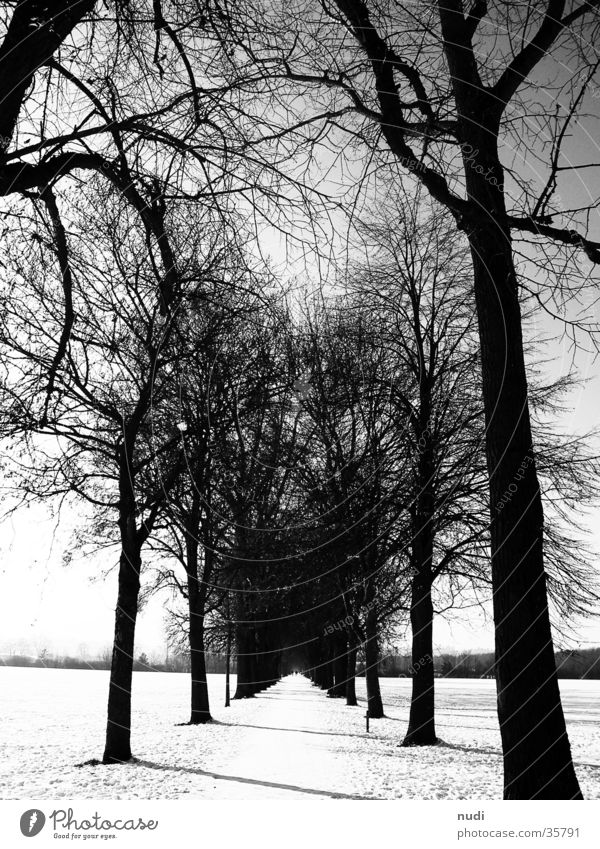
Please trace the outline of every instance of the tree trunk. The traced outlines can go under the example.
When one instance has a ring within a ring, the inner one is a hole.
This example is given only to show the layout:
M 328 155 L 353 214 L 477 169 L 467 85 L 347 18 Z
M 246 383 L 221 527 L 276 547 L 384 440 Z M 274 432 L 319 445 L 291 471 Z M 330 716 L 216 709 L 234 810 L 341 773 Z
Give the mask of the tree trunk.
M 331 647 L 329 644 L 326 648 L 327 652 L 326 658 L 327 658 L 322 667 L 323 683 L 322 685 L 325 690 L 329 691 L 332 687 L 334 683 L 334 678 L 333 665 L 331 657 Z
M 226 668 L 225 691 L 225 707 L 230 707 L 230 677 L 231 655 L 232 634 L 231 631 L 231 622 L 229 619 L 227 627 L 226 657 Z M 229 610 L 229 605 L 227 609 Z
M 2 154 L 9 146 L 27 93 L 39 68 L 43 67 L 82 20 L 95 7 L 95 0 L 55 0 L 51 5 L 32 2 L 21 2 L 16 4 L 0 47 L 0 102 L 3 106 L 0 116 L 0 150 Z
M 332 685 L 328 691 L 328 697 L 333 698 L 344 698 L 346 694 L 347 662 L 347 640 L 345 634 L 340 632 L 332 642 L 333 659 L 332 657 L 333 676 L 334 680 Z
M 384 718 L 384 713 L 381 695 L 378 671 L 379 653 L 378 647 L 377 618 L 373 611 L 369 611 L 367 616 L 365 629 L 366 633 L 365 652 L 365 673 L 367 693 L 368 708 L 369 718 Z
M 326 688 L 325 684 L 326 680 L 326 660 L 323 654 L 321 652 L 316 659 L 314 670 L 314 681 L 317 686 L 322 689 Z
M 206 666 L 206 660 L 204 642 L 204 624 L 203 617 L 197 616 L 194 626 L 190 625 L 191 676 L 192 680 L 191 689 L 191 711 L 190 724 L 199 724 L 210 722 L 212 718 L 210 713 Z
M 189 638 L 191 665 L 191 707 L 190 724 L 203 724 L 211 721 L 206 666 L 206 660 L 204 640 L 204 622 L 207 591 L 206 582 L 210 574 L 210 553 L 205 549 L 201 580 L 199 573 L 200 564 L 199 551 L 199 539 L 201 512 L 201 501 L 198 493 L 194 493 L 193 502 L 186 529 L 186 566 L 188 587 Z
M 273 636 L 265 623 L 261 623 L 260 627 L 255 628 L 254 632 L 256 652 L 255 659 L 255 680 L 254 693 L 262 692 L 274 683 L 276 664 L 276 653 L 272 651 L 273 647 Z
M 347 656 L 346 683 L 345 686 L 346 704 L 349 706 L 357 706 L 355 679 L 357 651 L 357 647 L 349 648 Z
M 543 510 L 532 445 L 517 286 L 508 234 L 503 239 L 493 229 L 480 227 L 471 234 L 471 240 L 480 331 L 486 426 L 486 450 L 490 477 L 491 541 L 498 708 L 504 755 L 505 799 L 569 799 L 582 797 L 574 770 L 558 686 L 548 608 L 543 553 Z
M 248 555 L 249 547 L 244 524 L 247 519 L 241 510 L 236 516 L 235 541 L 235 552 L 239 563 L 235 568 L 235 586 L 237 590 L 235 601 L 236 616 L 235 635 L 237 662 L 237 674 L 236 689 L 232 699 L 236 700 L 253 697 L 256 692 L 256 639 L 252 622 L 253 614 L 252 609 L 253 601 L 251 595 L 247 598 L 243 590 L 249 583 L 248 566 L 244 558 Z
M 499 717 L 504 756 L 504 795 L 506 799 L 567 799 L 582 798 L 575 772 L 559 693 L 549 615 L 543 553 L 543 509 L 533 450 L 518 287 L 504 193 L 504 173 L 498 153 L 498 138 L 504 105 L 492 90 L 481 87 L 461 5 L 455 0 L 443 0 L 438 7 L 457 111 L 466 187 L 470 208 L 459 216 L 459 225 L 468 235 L 473 263 L 475 297 L 479 328 L 483 393 L 486 422 L 486 454 L 490 483 L 492 580 L 496 645 L 496 673 Z
M 563 799 L 582 798 L 575 774 L 558 687 L 548 607 L 543 552 L 543 511 L 532 440 L 517 277 L 513 259 L 510 230 L 506 224 L 503 192 L 497 188 L 505 181 L 497 151 L 497 128 L 484 117 L 494 112 L 495 104 L 470 96 L 465 120 L 470 130 L 472 149 L 477 151 L 477 169 L 464 153 L 468 195 L 479 211 L 465 224 L 471 248 L 481 350 L 482 381 L 486 422 L 486 452 L 490 483 L 491 544 L 498 709 L 504 756 L 504 795 L 506 799 Z
M 140 584 L 141 553 L 137 538 L 134 515 L 122 515 L 119 522 L 121 531 L 122 547 L 119 564 L 118 593 L 115 617 L 115 627 L 109 690 L 106 737 L 103 764 L 113 764 L 126 762 L 132 759 L 130 743 L 131 737 L 131 698 L 135 632 Z
M 255 665 L 254 661 L 255 655 L 255 648 L 253 638 L 253 631 L 245 624 L 238 623 L 236 630 L 237 660 L 237 679 L 236 690 L 234 696 L 234 700 L 253 697 L 256 691 L 256 684 Z
M 408 728 L 402 745 L 432 745 L 438 743 L 435 731 L 434 698 L 433 629 L 433 610 L 431 592 L 431 581 L 429 577 L 418 572 L 413 579 L 411 605 L 412 649 L 412 694 Z
M 433 439 L 431 430 L 433 379 L 421 353 L 419 375 L 419 427 L 415 436 L 420 449 L 418 453 L 415 508 L 412 520 L 411 534 L 412 542 L 410 563 L 412 575 L 410 620 L 412 635 L 412 694 L 408 728 L 402 745 L 436 745 L 435 718 L 433 645 L 432 565 L 434 548 L 434 522 L 436 501 L 434 488 L 435 466 Z M 424 351 L 423 346 L 419 338 L 418 351 Z M 415 328 L 420 335 L 420 325 Z

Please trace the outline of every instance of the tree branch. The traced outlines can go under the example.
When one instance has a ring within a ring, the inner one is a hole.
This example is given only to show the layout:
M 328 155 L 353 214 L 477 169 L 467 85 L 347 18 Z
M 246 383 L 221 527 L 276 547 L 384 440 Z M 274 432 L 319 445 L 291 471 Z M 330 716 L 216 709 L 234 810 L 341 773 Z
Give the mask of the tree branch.
M 584 251 L 590 261 L 596 264 L 600 264 L 600 242 L 590 240 L 584 237 L 574 229 L 560 228 L 553 226 L 549 223 L 537 220 L 531 217 L 520 218 L 508 215 L 507 222 L 511 228 L 541 236 L 545 236 L 564 244 L 579 247 Z
M 22 0 L 16 6 L 0 49 L 0 102 L 2 106 L 0 113 L 0 154 L 7 150 L 12 138 L 26 94 L 38 69 L 48 60 L 77 25 L 95 7 L 95 0 L 56 0 L 52 3 L 41 3 L 36 0 Z
M 58 369 L 66 352 L 75 318 L 73 306 L 73 283 L 66 232 L 57 205 L 55 196 L 51 187 L 47 185 L 41 194 L 41 198 L 44 203 L 49 214 L 54 235 L 55 247 L 55 253 L 59 263 L 64 297 L 64 318 L 57 350 L 49 368 L 45 402 L 41 422 L 42 427 L 46 425 L 50 400 L 55 387 L 55 381 Z
M 536 34 L 511 61 L 492 88 L 493 94 L 504 107 L 510 100 L 520 86 L 543 57 L 566 25 L 562 19 L 566 0 L 549 0 L 545 17 Z

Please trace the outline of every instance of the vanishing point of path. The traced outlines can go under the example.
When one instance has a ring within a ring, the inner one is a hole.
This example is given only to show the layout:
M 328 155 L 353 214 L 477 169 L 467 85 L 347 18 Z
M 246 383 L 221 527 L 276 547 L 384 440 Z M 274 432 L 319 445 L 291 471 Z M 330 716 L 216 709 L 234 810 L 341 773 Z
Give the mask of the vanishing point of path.
M 225 766 L 227 775 L 220 778 L 215 774 L 214 798 L 226 799 L 301 798 L 362 798 L 356 794 L 335 791 L 343 771 L 348 768 L 348 762 L 341 752 L 336 752 L 336 738 L 345 737 L 348 733 L 367 737 L 363 717 L 364 709 L 346 707 L 338 702 L 347 712 L 347 723 L 340 722 L 339 711 L 332 715 L 332 700 L 302 675 L 287 676 L 254 698 L 259 704 L 252 725 L 246 725 L 239 747 Z

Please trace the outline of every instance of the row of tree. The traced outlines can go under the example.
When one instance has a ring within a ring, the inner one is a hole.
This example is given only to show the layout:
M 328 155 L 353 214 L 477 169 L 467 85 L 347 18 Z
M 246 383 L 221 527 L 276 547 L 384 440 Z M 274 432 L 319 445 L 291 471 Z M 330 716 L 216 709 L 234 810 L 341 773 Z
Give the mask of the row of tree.
M 163 317 L 154 270 L 143 247 L 144 234 L 121 196 L 107 195 L 93 186 L 80 194 L 81 216 L 70 218 L 68 251 L 61 267 L 55 223 L 44 206 L 28 238 L 37 246 L 37 262 L 23 265 L 18 255 L 3 322 L 5 428 L 21 452 L 10 465 L 14 491 L 26 499 L 84 498 L 92 508 L 92 525 L 79 531 L 84 545 L 120 543 L 119 585 L 105 762 L 123 762 L 130 758 L 131 691 L 137 611 L 147 595 L 168 588 L 184 602 L 173 604 L 169 626 L 173 643 L 189 646 L 192 686 L 190 723 L 209 722 L 206 647 L 236 654 L 237 698 L 249 697 L 274 682 L 289 663 L 290 648 L 319 686 L 354 705 L 357 660 L 365 671 L 370 717 L 384 716 L 378 676 L 382 639 L 407 618 L 411 624 L 413 693 L 406 745 L 435 744 L 433 612 L 476 602 L 489 585 L 487 475 L 483 453 L 484 426 L 476 335 L 463 247 L 435 214 L 369 221 L 358 229 L 355 270 L 338 277 L 334 296 L 318 295 L 301 302 L 265 296 L 267 269 L 251 262 L 237 234 L 216 223 L 207 247 L 208 222 L 188 203 L 164 207 L 182 272 L 174 276 L 173 311 Z M 556 496 L 574 502 L 595 492 L 595 464 L 579 438 L 564 444 L 542 420 L 538 429 L 538 460 Z M 546 543 L 553 600 L 564 618 L 586 611 L 594 576 L 557 515 Z M 62 336 L 65 304 L 57 295 L 68 271 L 73 320 L 64 356 L 57 362 L 54 351 Z M 565 392 L 562 382 L 534 386 L 533 403 L 546 413 Z M 141 568 L 144 551 L 149 564 L 143 592 Z
M 187 604 L 173 609 L 174 635 L 185 625 L 192 655 L 192 723 L 209 719 L 204 648 L 207 638 L 236 651 L 240 698 L 270 684 L 295 652 L 318 684 L 351 700 L 357 651 L 364 653 L 370 715 L 383 714 L 376 669 L 382 637 L 407 615 L 413 631 L 413 690 L 407 744 L 435 743 L 432 614 L 491 588 L 496 632 L 496 672 L 507 798 L 579 798 L 557 683 L 547 595 L 564 615 L 585 612 L 595 600 L 592 570 L 571 525 L 578 501 L 596 494 L 595 460 L 584 439 L 558 440 L 550 425 L 564 386 L 526 374 L 522 311 L 529 301 L 558 309 L 589 286 L 579 259 L 600 261 L 587 211 L 561 202 L 561 148 L 597 66 L 586 27 L 595 25 L 594 4 L 474 4 L 468 12 L 455 0 L 418 12 L 388 2 L 297 0 L 287 4 L 202 2 L 23 2 L 5 5 L 0 53 L 0 190 L 4 197 L 1 348 L 3 433 L 8 441 L 7 488 L 20 498 L 85 499 L 94 518 L 82 541 L 119 545 L 118 592 L 104 762 L 129 760 L 135 622 L 144 593 L 169 585 Z M 277 233 L 323 264 L 340 241 L 346 215 L 351 224 L 351 258 L 316 298 L 287 297 L 262 256 L 267 237 Z M 554 50 L 573 58 L 575 73 L 555 79 L 573 105 L 546 124 L 539 81 Z M 506 144 L 533 146 L 543 177 L 532 181 L 505 159 Z M 540 127 L 532 143 L 526 132 L 533 111 Z M 532 240 L 518 270 L 518 239 Z M 595 330 L 578 315 L 572 326 Z

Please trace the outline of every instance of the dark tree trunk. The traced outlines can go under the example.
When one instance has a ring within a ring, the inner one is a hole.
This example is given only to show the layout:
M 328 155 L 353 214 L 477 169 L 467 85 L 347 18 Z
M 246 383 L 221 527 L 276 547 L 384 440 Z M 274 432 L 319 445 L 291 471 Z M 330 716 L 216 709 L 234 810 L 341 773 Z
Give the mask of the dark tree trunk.
M 459 51 L 450 49 L 448 53 L 461 122 L 466 185 L 474 212 L 462 224 L 469 238 L 474 270 L 474 285 L 479 327 L 483 391 L 486 420 L 486 452 L 490 483 L 491 545 L 498 709 L 504 756 L 504 795 L 506 799 L 567 799 L 582 798 L 574 770 L 558 686 L 548 607 L 543 552 L 543 509 L 535 463 L 531 429 L 518 288 L 503 191 L 504 177 L 497 150 L 499 110 L 492 93 L 475 93 L 465 78 Z M 442 15 L 446 40 L 454 38 L 454 18 Z
M 275 653 L 271 650 L 272 646 L 272 636 L 269 632 L 264 622 L 261 626 L 254 629 L 255 659 L 255 664 L 254 693 L 261 692 L 274 683 L 273 679 L 275 675 Z
M 270 635 L 265 644 L 265 651 L 262 657 L 262 662 L 259 675 L 260 686 L 262 690 L 274 685 L 281 678 L 281 668 L 280 664 L 281 658 L 280 652 L 276 650 L 277 639 L 274 635 Z
M 377 627 L 377 618 L 373 611 L 370 611 L 367 616 L 365 629 L 366 633 L 365 650 L 365 672 L 368 708 L 369 717 L 374 719 L 384 717 L 384 712 L 380 689 L 378 670 L 379 655 Z
M 331 688 L 334 682 L 331 661 L 328 659 L 322 659 L 317 668 L 317 681 L 318 685 L 321 689 L 328 690 Z
M 273 684 L 276 677 L 276 652 L 273 651 L 274 645 L 274 637 L 269 628 L 264 622 L 260 627 L 255 629 L 256 660 L 255 665 L 256 676 L 255 681 L 255 693 L 261 692 Z
M 410 564 L 412 575 L 410 616 L 412 636 L 412 694 L 408 728 L 402 745 L 436 745 L 435 719 L 433 644 L 433 610 L 432 597 L 435 499 L 434 482 L 435 470 L 434 451 L 431 428 L 433 377 L 424 361 L 423 346 L 419 340 L 418 349 L 420 353 L 419 374 L 419 427 L 416 435 L 419 446 L 416 501 L 411 530 L 412 543 Z
M 434 698 L 433 629 L 433 610 L 431 592 L 431 582 L 428 576 L 417 573 L 412 582 L 411 617 L 412 637 L 412 694 L 408 728 L 402 745 L 432 745 L 438 742 L 435 731 Z
M 486 447 L 490 481 L 492 577 L 496 644 L 496 664 L 499 720 L 503 744 L 506 799 L 568 799 L 581 797 L 572 761 L 558 685 L 549 616 L 543 554 L 543 511 L 532 445 L 517 286 L 508 233 L 499 234 L 498 228 L 479 226 L 470 233 L 480 331 L 486 426 Z
M 357 652 L 357 647 L 349 648 L 347 656 L 346 683 L 345 686 L 346 704 L 349 706 L 357 706 L 357 702 L 355 680 Z
M 254 697 L 256 690 L 255 651 L 253 630 L 246 625 L 238 623 L 236 630 L 237 660 L 237 679 L 236 690 L 233 698 L 236 700 L 240 699 Z
M 118 588 L 113 649 L 109 689 L 106 738 L 103 763 L 112 764 L 127 762 L 132 758 L 130 743 L 131 737 L 131 698 L 135 632 L 140 584 L 141 557 L 134 515 L 121 514 L 119 523 L 121 532 L 122 548 L 119 565 Z
M 0 102 L 3 107 L 0 114 L 0 151 L 4 152 L 9 147 L 27 92 L 30 88 L 35 74 L 39 68 L 43 67 L 73 30 L 95 5 L 95 0 L 56 0 L 52 3 L 44 4 L 30 1 L 16 4 L 0 48 Z
M 204 638 L 204 622 L 207 592 L 206 582 L 210 576 L 210 552 L 205 550 L 201 577 L 200 575 L 199 540 L 201 513 L 201 502 L 199 494 L 195 491 L 186 530 L 186 565 L 188 585 L 189 638 L 191 665 L 191 707 L 190 724 L 203 724 L 211 721 L 206 665 Z
M 322 689 L 326 689 L 326 668 L 327 662 L 321 655 L 317 660 L 314 671 L 314 679 L 315 683 L 318 687 Z
M 268 677 L 268 665 L 265 658 L 262 654 L 257 653 L 255 657 L 255 668 L 253 690 L 255 694 L 260 692 L 265 689 L 268 683 L 267 681 Z
M 318 668 L 320 660 L 319 647 L 319 642 L 316 641 L 309 644 L 309 658 L 310 668 L 308 671 L 309 677 L 315 686 L 320 686 L 319 679 L 319 668 Z
M 327 662 L 324 661 L 319 665 L 318 670 L 317 682 L 318 686 L 322 689 L 327 689 L 328 687 Z
M 322 689 L 327 690 L 334 684 L 331 662 L 331 646 L 329 637 L 320 637 L 318 641 L 314 656 L 315 660 L 314 670 L 315 678 L 315 684 Z
M 225 691 L 225 707 L 230 707 L 230 677 L 231 655 L 232 636 L 231 627 L 231 622 L 229 619 L 227 627 L 226 657 L 226 668 Z
M 331 648 L 329 645 L 328 650 L 328 658 L 324 664 L 322 668 L 323 678 L 323 689 L 330 690 L 334 683 L 333 663 L 331 657 Z
M 236 689 L 232 699 L 236 700 L 253 697 L 256 692 L 256 638 L 252 621 L 253 617 L 252 610 L 253 601 L 251 595 L 244 593 L 243 589 L 248 583 L 248 567 L 244 559 L 248 554 L 249 548 L 245 530 L 246 515 L 241 510 L 236 516 L 235 543 L 235 549 L 238 562 L 235 574 L 235 582 L 237 590 L 235 601 L 236 616 L 235 635 L 237 663 L 237 674 Z
M 345 633 L 339 633 L 332 642 L 333 657 L 332 661 L 333 675 L 334 679 L 333 684 L 328 691 L 328 696 L 332 698 L 344 698 L 346 694 L 347 662 L 347 641 Z
M 201 724 L 211 721 L 206 666 L 206 659 L 204 641 L 204 625 L 203 616 L 198 614 L 193 625 L 190 621 L 191 679 L 191 711 L 190 724 Z
M 144 411 L 142 394 L 134 416 L 124 425 L 122 441 L 117 444 L 117 456 L 119 475 L 118 523 L 121 546 L 119 562 L 118 590 L 108 703 L 106 736 L 103 763 L 108 764 L 122 763 L 131 760 L 131 697 L 136 625 L 140 585 L 141 555 L 142 547 L 151 532 L 156 513 L 149 517 L 138 529 L 133 458 L 136 437 Z

